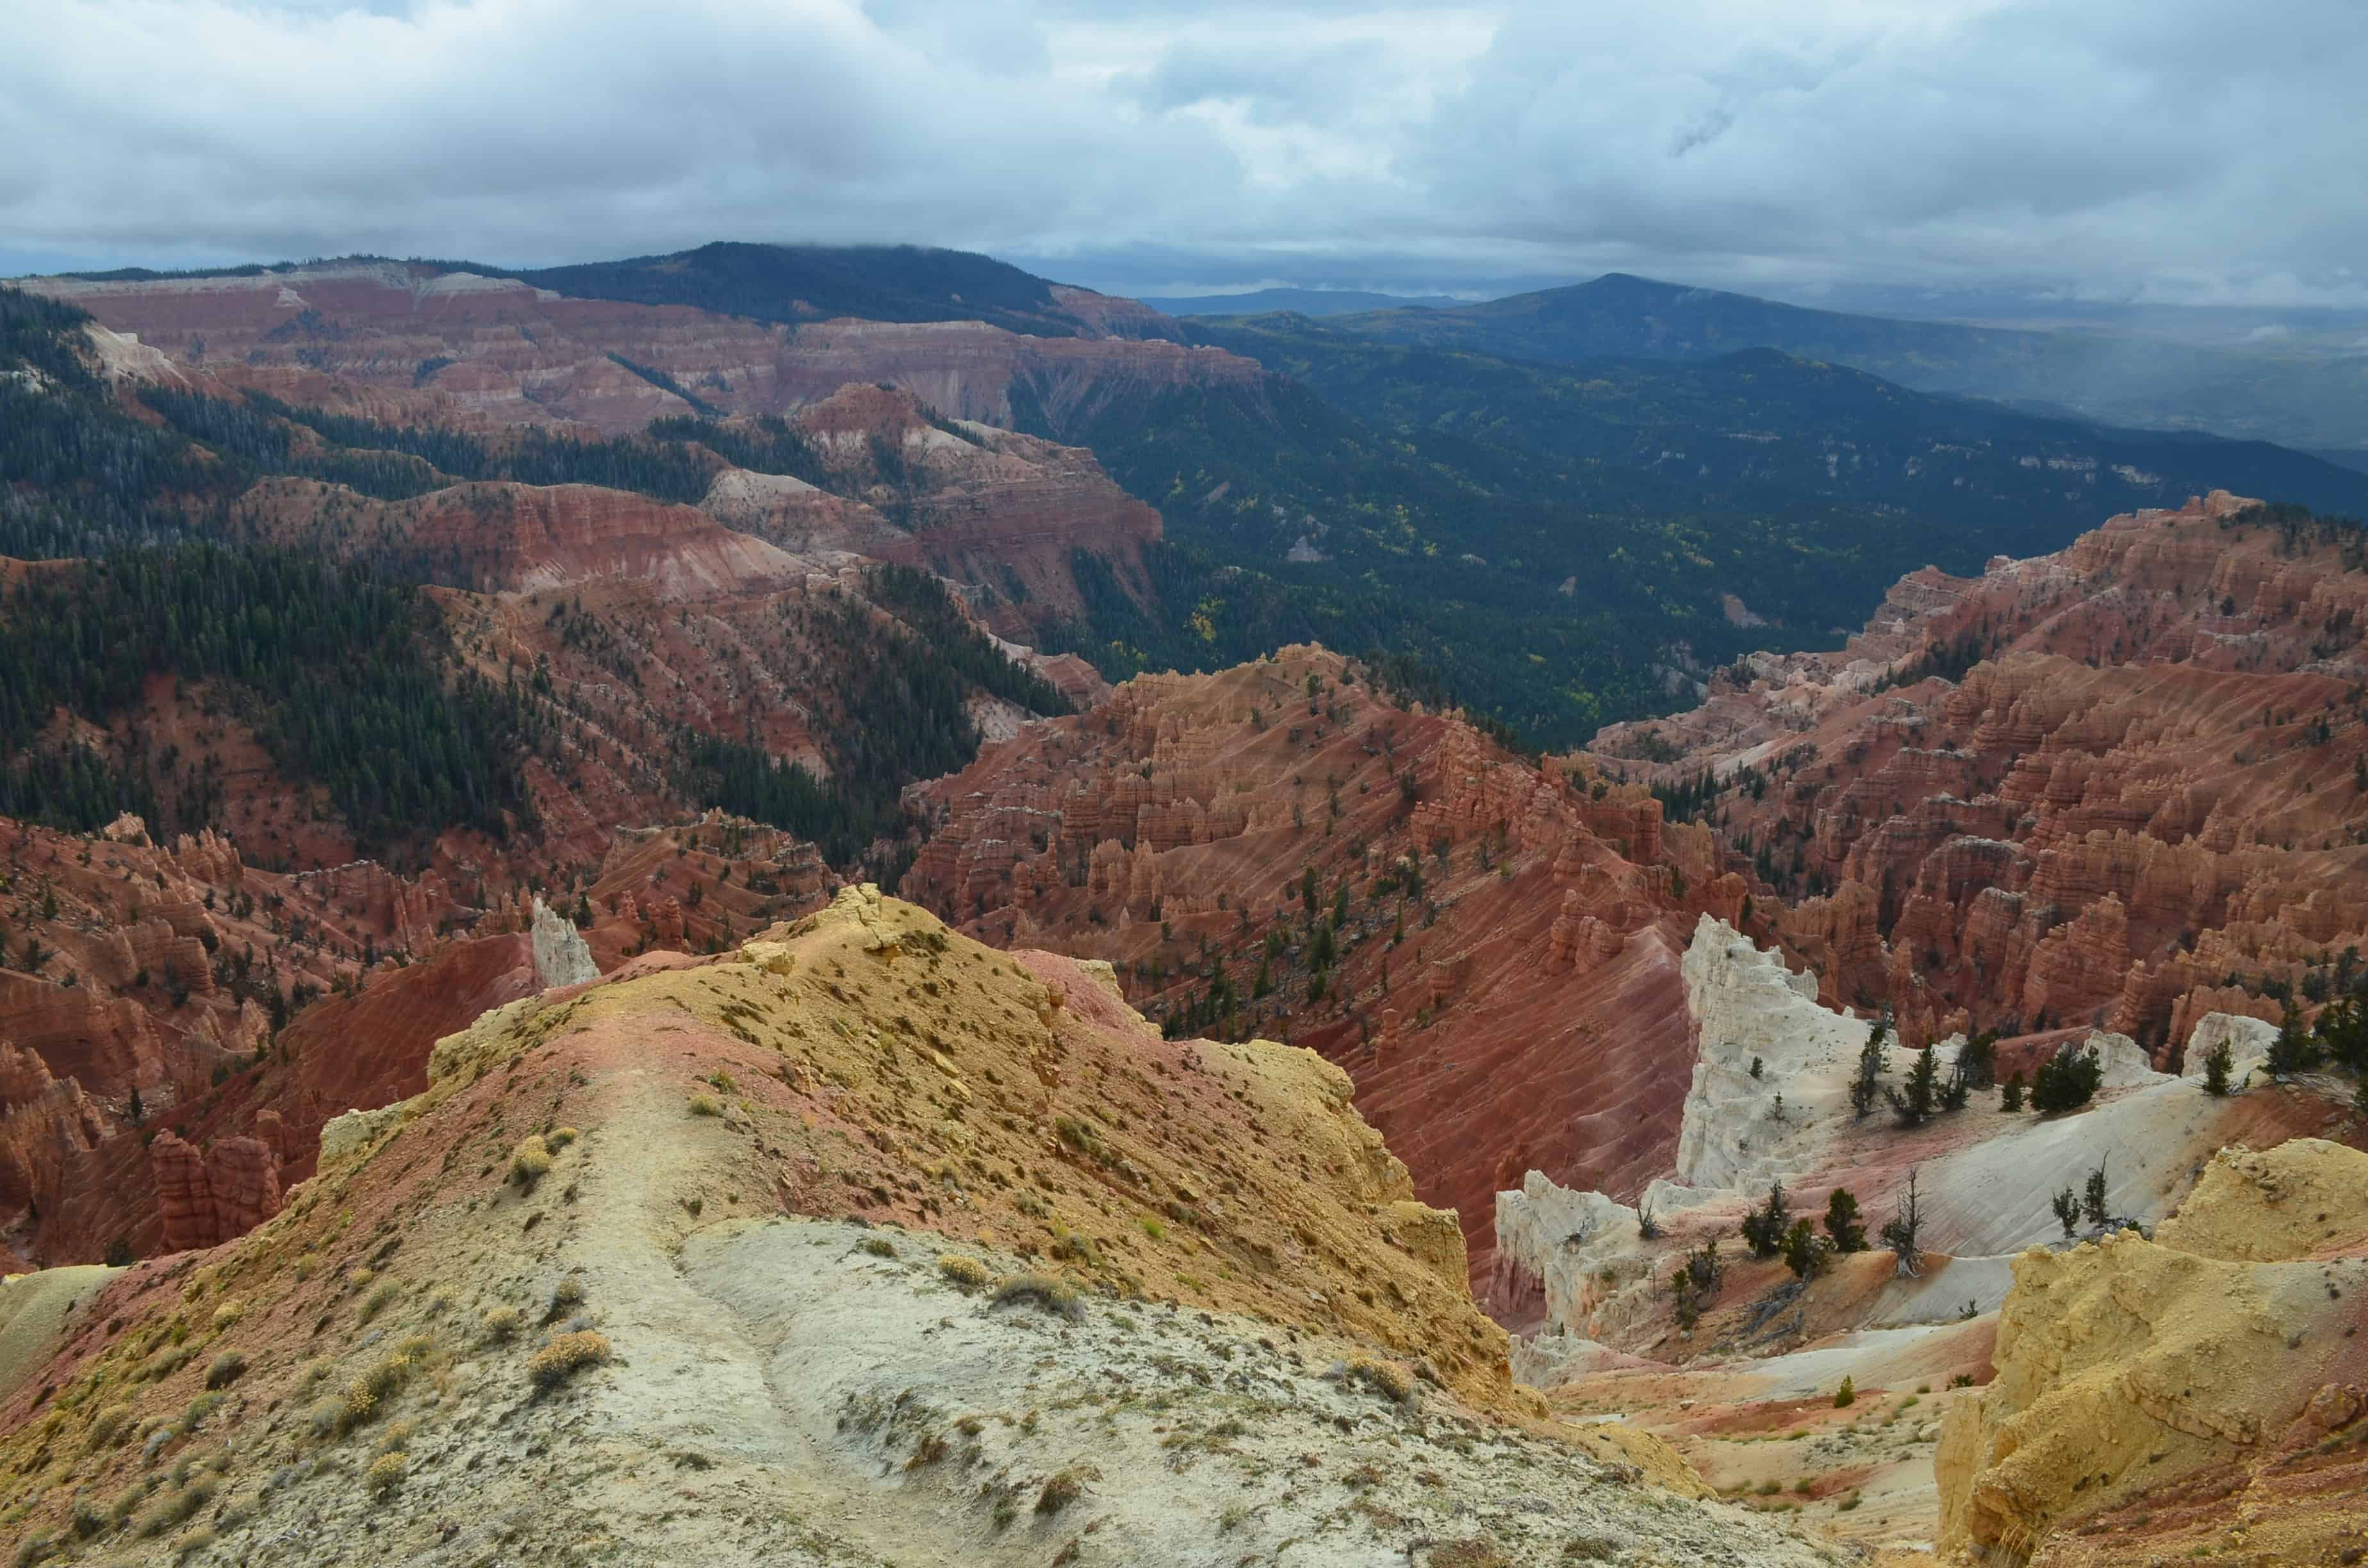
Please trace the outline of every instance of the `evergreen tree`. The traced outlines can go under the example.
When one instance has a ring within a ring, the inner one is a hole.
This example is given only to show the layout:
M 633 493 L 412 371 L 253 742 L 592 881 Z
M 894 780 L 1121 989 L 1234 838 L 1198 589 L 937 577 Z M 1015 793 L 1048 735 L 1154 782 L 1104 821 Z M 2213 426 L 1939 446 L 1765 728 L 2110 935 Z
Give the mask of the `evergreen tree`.
M 1918 1051 L 1904 1089 L 1885 1087 L 1885 1096 L 1904 1126 L 1913 1127 L 1920 1125 L 1933 1115 L 1940 1095 L 1937 1057 L 1929 1046 Z
M 1774 1256 L 1782 1248 L 1791 1221 L 1788 1198 L 1779 1178 L 1772 1182 L 1766 1202 L 1747 1215 L 1741 1225 L 1743 1237 L 1755 1256 L 1763 1259 Z
M 2104 1165 L 2101 1161 L 2100 1165 L 2092 1170 L 2087 1178 L 2082 1203 L 2082 1211 L 2091 1227 L 2102 1227 L 2108 1217 L 2107 1176 Z
M 2000 1109 L 2004 1112 L 2012 1113 L 2019 1112 L 2023 1108 L 2024 1085 L 2021 1073 L 2016 1070 L 2001 1085 Z
M 1888 1031 L 1888 1020 L 1878 1019 L 1871 1026 L 1868 1037 L 1861 1051 L 1850 1096 L 1855 1117 L 1862 1120 L 1882 1096 L 1881 1077 L 1887 1066 L 1884 1044 Z
M 1867 1250 L 1866 1233 L 1859 1216 L 1859 1205 L 1854 1196 L 1847 1188 L 1838 1187 L 1830 1193 L 1824 1226 L 1837 1252 L 1847 1254 Z
M 1906 1187 L 1900 1198 L 1894 1218 L 1884 1226 L 1881 1235 L 1883 1240 L 1895 1252 L 1897 1274 L 1906 1277 L 1919 1277 L 1921 1257 L 1918 1243 L 1920 1221 L 1919 1167 L 1911 1166 Z
M 2203 1086 L 2206 1093 L 2214 1097 L 2225 1097 L 2230 1094 L 2234 1054 L 2229 1040 L 2224 1036 L 2205 1056 Z
M 1827 1265 L 1830 1250 L 1828 1243 L 1816 1235 L 1812 1223 L 1807 1218 L 1795 1221 L 1784 1234 L 1783 1252 L 1786 1265 L 1796 1277 L 1805 1279 L 1823 1272 Z
M 2284 1005 L 2280 1029 L 2268 1052 L 2267 1067 L 2272 1077 L 2282 1081 L 2319 1066 L 2321 1058 L 2320 1041 L 2304 1027 L 2298 1007 L 2289 999 Z
M 2074 1189 L 2067 1186 L 2055 1193 L 2052 1200 L 2054 1211 L 2062 1228 L 2065 1239 L 2068 1242 L 2075 1235 L 2080 1213 L 2080 1201 Z
M 2102 1070 L 2097 1048 L 2076 1049 L 2067 1042 L 2039 1070 L 2031 1091 L 2032 1108 L 2044 1116 L 2071 1110 L 2089 1103 L 2101 1083 Z

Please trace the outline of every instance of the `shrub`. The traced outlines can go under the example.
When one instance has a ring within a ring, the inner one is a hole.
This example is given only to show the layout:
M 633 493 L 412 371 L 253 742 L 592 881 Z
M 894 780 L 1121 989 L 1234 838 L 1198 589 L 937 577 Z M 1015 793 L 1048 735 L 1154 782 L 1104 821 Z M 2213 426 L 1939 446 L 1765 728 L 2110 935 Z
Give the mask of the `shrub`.
M 1856 1396 L 1853 1377 L 1846 1374 L 1833 1398 L 1833 1407 L 1845 1408 L 1854 1404 Z
M 95 1452 L 101 1449 L 113 1446 L 128 1434 L 134 1412 L 129 1403 L 118 1403 L 103 1408 L 94 1418 L 85 1442 L 85 1453 Z
M 545 1324 L 555 1323 L 583 1302 L 586 1293 L 582 1279 L 571 1274 L 562 1278 L 553 1287 L 541 1321 Z
M 184 1559 L 214 1546 L 218 1538 L 215 1530 L 209 1526 L 199 1525 L 184 1532 L 175 1542 L 174 1549 L 176 1559 Z
M 407 1474 L 407 1453 L 393 1451 L 382 1454 L 371 1462 L 365 1474 L 365 1483 L 373 1496 L 385 1498 L 400 1488 Z
M 2076 1050 L 2068 1042 L 2039 1069 L 2032 1086 L 2031 1098 L 2033 1108 L 2044 1115 L 2073 1110 L 2089 1102 L 2101 1084 L 2102 1071 L 2097 1049 Z
M 895 1258 L 898 1255 L 895 1246 L 887 1238 L 874 1235 L 865 1238 L 860 1244 L 862 1251 L 869 1255 L 883 1258 Z
M 688 1113 L 694 1117 L 720 1117 L 723 1113 L 720 1104 L 713 1096 L 703 1093 L 691 1096 L 688 1103 Z
M 1393 1361 L 1370 1357 L 1359 1356 L 1349 1359 L 1345 1368 L 1346 1381 L 1362 1385 L 1395 1403 L 1406 1403 L 1415 1393 L 1414 1379 L 1405 1368 Z
M 524 1191 L 530 1192 L 541 1177 L 549 1172 L 552 1165 L 552 1153 L 544 1138 L 539 1135 L 530 1135 L 519 1142 L 514 1150 L 510 1168 L 510 1180 Z
M 244 1374 L 248 1366 L 245 1357 L 235 1351 L 227 1351 L 217 1357 L 210 1368 L 205 1381 L 208 1390 L 220 1390 L 227 1387 Z
M 505 1342 L 514 1336 L 522 1321 L 522 1315 L 517 1308 L 509 1306 L 497 1306 L 485 1311 L 481 1319 L 481 1327 L 485 1338 L 495 1343 Z
M 1034 1510 L 1039 1514 L 1048 1516 L 1057 1515 L 1080 1498 L 1083 1494 L 1086 1475 L 1082 1467 L 1069 1467 L 1055 1472 L 1046 1480 L 1040 1493 Z
M 245 1315 L 245 1308 L 243 1301 L 233 1299 L 222 1302 L 216 1308 L 212 1315 L 212 1326 L 217 1333 L 235 1325 Z
M 606 1363 L 611 1357 L 611 1346 L 606 1336 L 595 1331 L 585 1330 L 556 1335 L 530 1358 L 528 1369 L 530 1377 L 539 1388 L 549 1390 L 558 1388 L 584 1368 Z
M 363 1301 L 359 1316 L 359 1323 L 367 1324 L 402 1295 L 402 1288 L 398 1281 L 383 1280 L 374 1287 Z
M 939 1271 L 943 1278 L 965 1291 L 978 1289 L 986 1285 L 990 1278 L 989 1271 L 976 1260 L 962 1255 L 947 1254 L 938 1259 Z
M 60 1546 L 55 1537 L 48 1531 L 36 1531 L 25 1538 L 20 1543 L 14 1556 L 14 1562 L 20 1568 L 29 1568 L 47 1560 L 59 1551 Z
M 549 1150 L 555 1153 L 579 1139 L 581 1135 L 578 1130 L 572 1127 L 560 1127 L 544 1135 L 544 1140 Z
M 140 1520 L 137 1529 L 141 1535 L 151 1538 L 160 1537 L 176 1527 L 185 1523 L 211 1501 L 215 1489 L 211 1479 L 199 1477 L 168 1494 L 158 1506 Z
M 1037 1273 L 1008 1276 L 996 1283 L 992 1300 L 998 1305 L 1020 1301 L 1031 1302 L 1043 1310 L 1075 1321 L 1084 1317 L 1083 1301 L 1075 1287 L 1056 1278 Z
M 225 1401 L 226 1395 L 211 1390 L 195 1395 L 186 1406 L 176 1425 L 176 1429 L 180 1435 L 187 1436 L 199 1430 L 203 1424 Z

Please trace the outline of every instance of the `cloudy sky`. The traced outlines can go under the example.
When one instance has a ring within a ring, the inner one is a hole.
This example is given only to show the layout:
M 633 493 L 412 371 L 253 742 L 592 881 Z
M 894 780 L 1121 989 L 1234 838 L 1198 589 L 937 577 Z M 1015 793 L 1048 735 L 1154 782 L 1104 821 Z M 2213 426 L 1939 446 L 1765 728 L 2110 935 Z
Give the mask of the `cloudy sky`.
M 1795 296 L 1869 285 L 2024 289 L 2170 302 L 2368 303 L 2368 8 L 2359 0 L 1518 0 L 1492 6 L 966 0 L 26 0 L 0 5 L 0 271 L 133 263 L 171 267 L 368 251 L 537 264 L 671 250 L 712 239 L 910 240 L 985 250 L 1071 281 L 1151 294 L 1261 282 L 1484 292 L 1620 269 Z

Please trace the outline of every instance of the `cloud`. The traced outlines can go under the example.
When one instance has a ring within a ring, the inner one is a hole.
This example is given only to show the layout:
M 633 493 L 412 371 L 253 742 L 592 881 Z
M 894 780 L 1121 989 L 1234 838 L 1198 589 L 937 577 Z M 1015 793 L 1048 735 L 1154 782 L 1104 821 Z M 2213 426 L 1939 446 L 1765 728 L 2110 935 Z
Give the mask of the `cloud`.
M 1420 288 L 1565 278 L 1615 267 L 1744 288 L 1977 284 L 2166 301 L 2368 303 L 2349 262 L 2368 243 L 2368 120 L 2354 107 L 2368 54 L 2354 0 L 1508 0 L 1493 8 L 1374 5 L 924 0 L 52 0 L 0 9 L 0 227 L 17 256 L 161 264 L 377 251 L 537 263 L 671 249 L 714 238 L 907 239 L 986 249 L 1076 280 L 1127 287 L 1182 277 Z

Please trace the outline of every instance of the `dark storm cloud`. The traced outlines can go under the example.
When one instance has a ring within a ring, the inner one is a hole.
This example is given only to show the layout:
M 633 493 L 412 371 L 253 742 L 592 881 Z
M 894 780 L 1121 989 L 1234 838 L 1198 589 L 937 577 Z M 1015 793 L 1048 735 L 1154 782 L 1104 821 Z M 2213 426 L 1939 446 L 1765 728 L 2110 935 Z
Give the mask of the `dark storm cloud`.
M 2078 6 L 1970 0 L 1520 0 L 1497 7 L 894 0 L 52 0 L 0 8 L 0 264 L 182 263 L 377 250 L 536 263 L 674 248 L 712 238 L 912 239 L 988 249 L 1068 278 L 1149 290 L 1168 283 L 1292 280 L 1420 287 L 1568 278 L 1616 267 L 1742 286 L 2013 283 L 2150 298 L 2368 302 L 2368 202 L 2356 172 L 2368 162 L 2368 28 L 2355 0 L 2087 0 Z

